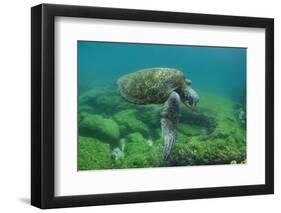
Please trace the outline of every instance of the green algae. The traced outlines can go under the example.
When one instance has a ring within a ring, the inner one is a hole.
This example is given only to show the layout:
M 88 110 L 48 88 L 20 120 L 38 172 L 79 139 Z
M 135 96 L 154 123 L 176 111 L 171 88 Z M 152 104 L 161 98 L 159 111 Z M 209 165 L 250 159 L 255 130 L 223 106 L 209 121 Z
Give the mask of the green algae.
M 117 143 L 119 139 L 120 135 L 120 132 L 118 124 L 113 120 L 112 119 L 104 118 L 100 115 L 92 114 L 88 114 L 84 113 L 81 117 L 79 128 L 79 132 L 83 135 L 89 136 L 96 137 L 101 140 L 103 140 L 108 143 Z
M 125 157 L 121 159 L 114 162 L 114 168 L 134 168 L 155 167 L 160 166 L 162 153 L 161 148 L 160 140 L 155 142 L 151 144 L 147 141 L 150 139 L 145 139 L 142 135 L 141 133 L 137 132 L 129 134 L 125 139 L 124 156 Z
M 122 99 L 118 93 L 104 90 L 100 91 L 89 91 L 82 94 L 79 99 L 79 135 L 84 136 L 95 141 L 95 145 L 79 146 L 79 151 L 87 153 L 87 157 L 82 158 L 83 165 L 93 165 L 91 166 L 83 166 L 80 170 L 100 169 L 139 168 L 158 167 L 162 166 L 161 162 L 163 147 L 163 139 L 161 134 L 160 119 L 160 115 L 161 105 L 149 105 L 145 106 L 132 104 Z M 198 107 L 194 110 L 187 109 L 184 105 L 180 106 L 180 115 L 178 129 L 177 141 L 168 166 L 209 165 L 224 164 L 241 164 L 246 163 L 246 130 L 237 117 L 237 104 L 231 100 L 214 94 L 206 93 L 200 91 L 201 98 Z M 100 156 L 96 154 L 97 161 L 93 161 L 90 157 L 90 153 L 96 153 L 97 150 L 107 153 Z M 101 144 L 106 146 L 106 149 L 98 148 Z M 99 161 L 104 161 L 107 163 L 103 164 Z
M 79 170 L 85 170 L 102 169 L 106 169 L 111 168 L 111 167 L 110 146 L 96 139 L 87 137 L 79 137 L 78 146 L 78 166 Z
M 205 130 L 207 129 L 203 127 L 198 125 L 193 125 L 186 123 L 179 123 L 178 127 L 178 131 L 188 136 L 193 136 L 202 134 L 204 130 Z
M 140 120 L 139 121 L 136 117 L 136 110 L 132 109 L 128 109 L 128 110 L 121 111 L 117 113 L 113 116 L 113 119 L 122 127 L 121 130 L 124 135 L 129 132 L 139 132 L 147 136 L 148 134 L 149 136 L 149 130 L 145 123 Z

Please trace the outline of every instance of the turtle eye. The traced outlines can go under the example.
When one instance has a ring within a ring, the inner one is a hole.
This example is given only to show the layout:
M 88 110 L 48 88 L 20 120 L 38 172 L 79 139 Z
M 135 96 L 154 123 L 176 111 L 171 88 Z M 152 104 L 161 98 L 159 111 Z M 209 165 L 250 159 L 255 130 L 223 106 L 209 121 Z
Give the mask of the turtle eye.
M 185 79 L 186 82 L 188 86 L 191 86 L 192 82 L 191 80 L 187 79 Z

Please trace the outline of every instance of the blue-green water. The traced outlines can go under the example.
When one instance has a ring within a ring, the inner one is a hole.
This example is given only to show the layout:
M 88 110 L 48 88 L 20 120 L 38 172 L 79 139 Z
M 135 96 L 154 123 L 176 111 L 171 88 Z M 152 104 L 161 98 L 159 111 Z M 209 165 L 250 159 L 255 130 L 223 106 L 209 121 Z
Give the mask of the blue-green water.
M 142 69 L 153 67 L 167 67 L 176 68 L 185 73 L 188 78 L 192 80 L 194 87 L 226 95 L 232 97 L 239 97 L 246 84 L 246 48 L 205 47 L 197 46 L 160 45 L 144 44 L 112 43 L 106 42 L 90 42 L 80 41 L 78 44 L 78 59 L 79 83 L 88 82 L 95 84 L 115 82 L 122 75 Z
M 78 166 L 79 170 L 157 167 L 161 166 L 161 155 L 163 148 L 163 138 L 161 134 L 160 117 L 159 113 L 161 109 L 161 105 L 138 105 L 129 103 L 121 97 L 118 91 L 116 81 L 123 75 L 146 68 L 159 67 L 175 68 L 181 70 L 187 78 L 191 80 L 193 89 L 199 93 L 200 101 L 196 110 L 189 110 L 181 105 L 181 116 L 179 120 L 177 141 L 170 162 L 165 165 L 174 166 L 203 165 L 217 164 L 246 163 L 246 60 L 247 48 L 213 47 L 172 45 L 122 43 L 106 42 L 77 41 L 79 100 L 78 104 L 79 112 L 79 149 L 78 156 L 79 162 Z

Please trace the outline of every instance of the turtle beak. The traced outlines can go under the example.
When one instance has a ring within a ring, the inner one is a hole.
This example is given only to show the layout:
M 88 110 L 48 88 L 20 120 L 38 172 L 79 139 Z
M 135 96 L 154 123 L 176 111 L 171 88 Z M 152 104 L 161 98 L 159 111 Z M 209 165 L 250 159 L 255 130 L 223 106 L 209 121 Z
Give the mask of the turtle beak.
M 192 104 L 188 101 L 184 101 L 184 105 L 191 109 L 195 109 L 198 102 L 193 102 L 193 104 Z
M 183 102 L 186 107 L 191 108 L 192 108 L 192 107 L 188 101 L 185 101 Z
M 186 93 L 185 96 L 185 100 L 183 102 L 185 105 L 186 106 L 191 109 L 195 109 L 195 108 L 199 101 L 199 95 L 191 88 L 189 88 Z

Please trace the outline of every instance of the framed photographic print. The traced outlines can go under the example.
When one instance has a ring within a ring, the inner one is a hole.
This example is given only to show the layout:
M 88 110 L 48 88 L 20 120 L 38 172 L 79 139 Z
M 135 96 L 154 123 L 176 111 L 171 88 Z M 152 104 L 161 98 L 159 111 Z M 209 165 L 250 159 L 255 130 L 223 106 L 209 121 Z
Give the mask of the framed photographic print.
M 31 43 L 32 56 L 31 70 L 32 81 L 31 200 L 32 205 L 42 208 L 51 208 L 189 199 L 247 195 L 270 194 L 274 191 L 274 154 L 273 150 L 274 118 L 274 20 L 269 18 L 246 17 L 139 10 L 43 4 L 31 8 Z

